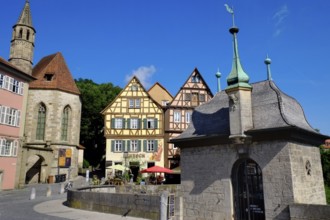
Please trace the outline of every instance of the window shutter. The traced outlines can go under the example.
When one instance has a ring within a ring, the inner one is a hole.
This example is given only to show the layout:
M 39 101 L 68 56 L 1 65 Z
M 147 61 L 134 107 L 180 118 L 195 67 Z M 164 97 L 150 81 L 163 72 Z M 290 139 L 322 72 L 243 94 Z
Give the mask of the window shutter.
M 115 119 L 113 117 L 111 120 L 111 128 L 115 128 Z
M 146 152 L 147 152 L 147 140 L 143 140 L 143 151 Z
M 123 117 L 122 119 L 122 129 L 125 129 L 125 121 L 126 121 Z
M 15 124 L 18 128 L 20 125 L 20 119 L 21 111 L 19 110 L 17 110 L 16 115 L 17 113 L 16 117 L 17 115 L 16 120 L 16 124 Z
M 125 151 L 131 151 L 131 146 L 130 148 L 131 144 L 131 141 L 129 140 L 127 140 L 127 150 Z
M 142 121 L 141 119 L 138 119 L 138 129 L 141 129 L 141 125 Z
M 154 128 L 157 129 L 158 129 L 158 119 L 156 117 L 154 120 Z
M 130 129 L 131 128 L 131 124 L 130 126 L 131 122 L 130 118 L 128 118 L 127 121 L 127 128 Z
M 19 141 L 14 141 L 12 144 L 12 149 L 11 156 L 17 156 L 18 142 Z
M 138 140 L 138 152 L 142 151 L 141 150 L 141 140 Z
M 122 152 L 126 151 L 126 143 L 123 139 L 122 142 Z
M 143 119 L 143 129 L 147 129 L 147 119 Z
M 19 84 L 19 94 L 22 95 L 23 95 L 24 91 L 24 84 L 25 83 L 21 82 Z
M 115 145 L 115 141 L 113 140 L 111 140 L 111 152 L 114 152 Z
M 158 140 L 154 140 L 154 151 L 157 152 L 158 150 Z

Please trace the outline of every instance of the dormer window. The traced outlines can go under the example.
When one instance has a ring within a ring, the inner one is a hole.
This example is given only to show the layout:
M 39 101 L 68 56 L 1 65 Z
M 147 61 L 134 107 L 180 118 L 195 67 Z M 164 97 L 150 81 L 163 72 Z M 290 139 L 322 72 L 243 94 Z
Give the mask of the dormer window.
M 54 74 L 52 73 L 47 73 L 44 75 L 44 79 L 47 81 L 52 81 L 52 80 L 54 76 Z

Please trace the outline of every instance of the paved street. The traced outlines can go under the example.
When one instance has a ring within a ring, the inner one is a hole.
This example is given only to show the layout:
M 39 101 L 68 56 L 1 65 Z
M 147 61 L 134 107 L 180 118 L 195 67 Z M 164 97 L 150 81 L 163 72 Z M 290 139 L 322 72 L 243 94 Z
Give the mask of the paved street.
M 0 220 L 49 220 L 72 219 L 83 220 L 94 219 L 101 220 L 105 219 L 110 220 L 137 220 L 143 218 L 124 217 L 124 216 L 102 213 L 69 208 L 64 204 L 66 200 L 66 193 L 60 194 L 61 184 L 57 183 L 55 184 L 40 184 L 29 186 L 23 189 L 7 191 L 0 191 Z M 35 199 L 30 200 L 31 193 L 33 186 L 36 190 L 36 194 Z M 84 183 L 80 180 L 74 182 L 74 188 Z M 47 193 L 49 186 L 52 190 L 51 195 L 47 197 Z

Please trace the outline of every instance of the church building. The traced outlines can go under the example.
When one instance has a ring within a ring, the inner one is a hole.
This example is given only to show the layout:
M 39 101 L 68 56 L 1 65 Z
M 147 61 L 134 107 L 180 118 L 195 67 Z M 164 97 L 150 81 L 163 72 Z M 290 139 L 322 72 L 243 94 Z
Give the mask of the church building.
M 33 68 L 33 58 L 34 52 L 36 31 L 32 23 L 32 20 L 29 1 L 26 1 L 23 9 L 16 24 L 13 27 L 13 31 L 11 43 L 9 63 L 35 79 L 29 86 L 29 90 L 26 105 L 25 125 L 24 129 L 18 150 L 20 157 L 16 166 L 19 185 L 43 182 L 61 182 L 68 178 L 76 177 L 78 173 L 78 155 L 80 128 L 81 106 L 80 92 L 77 87 L 61 53 L 56 53 L 43 58 Z

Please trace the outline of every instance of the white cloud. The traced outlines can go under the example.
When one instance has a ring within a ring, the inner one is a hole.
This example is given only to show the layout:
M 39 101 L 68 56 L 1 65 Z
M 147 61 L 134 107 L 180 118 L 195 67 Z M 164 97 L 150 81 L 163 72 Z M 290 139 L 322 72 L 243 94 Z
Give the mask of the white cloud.
M 140 81 L 143 86 L 147 89 L 151 86 L 151 84 L 150 80 L 153 75 L 156 71 L 156 68 L 152 65 L 148 66 L 150 67 L 146 66 L 142 66 L 135 70 L 134 69 L 130 75 L 126 75 L 126 82 L 130 81 L 134 75 L 135 76 L 140 80 Z
M 287 5 L 285 4 L 273 15 L 273 19 L 275 22 L 275 30 L 274 35 L 275 37 L 279 36 L 282 32 L 284 28 L 283 27 L 283 23 L 288 15 L 289 15 L 289 11 Z

